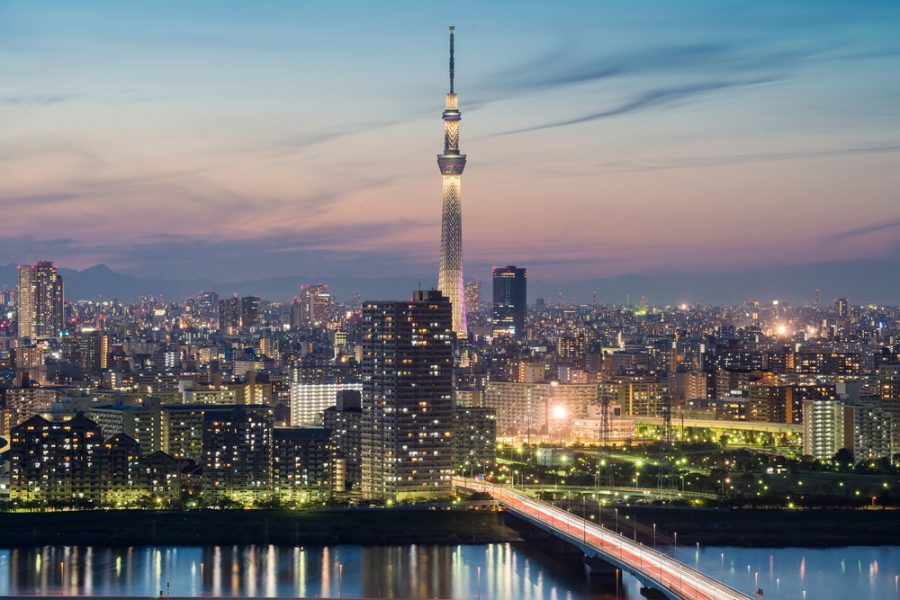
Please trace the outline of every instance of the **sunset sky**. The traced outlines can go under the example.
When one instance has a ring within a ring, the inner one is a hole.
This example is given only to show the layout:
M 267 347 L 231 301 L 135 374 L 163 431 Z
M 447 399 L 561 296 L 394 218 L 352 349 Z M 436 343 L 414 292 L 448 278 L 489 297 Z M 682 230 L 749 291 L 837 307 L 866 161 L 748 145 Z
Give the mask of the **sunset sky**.
M 466 274 L 485 277 L 491 264 L 524 264 L 532 277 L 557 278 L 900 257 L 900 2 L 756 2 L 336 2 L 56 2 L 0 0 L 0 264 L 48 259 L 75 269 L 102 263 L 125 273 L 160 278 L 246 278 L 299 274 L 437 276 L 441 187 L 435 156 L 441 149 L 441 110 L 447 86 L 447 24 L 457 25 L 457 90 L 462 112 L 461 149 L 469 156 L 462 186 Z

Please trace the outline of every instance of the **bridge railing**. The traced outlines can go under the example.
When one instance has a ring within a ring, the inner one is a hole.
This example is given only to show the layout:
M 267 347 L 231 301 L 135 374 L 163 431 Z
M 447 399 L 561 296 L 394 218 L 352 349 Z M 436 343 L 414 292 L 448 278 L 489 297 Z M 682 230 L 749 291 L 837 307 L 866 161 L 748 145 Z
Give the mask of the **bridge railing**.
M 592 548 L 620 563 L 632 572 L 679 597 L 715 600 L 749 600 L 752 596 L 733 589 L 720 581 L 661 552 L 651 549 L 616 532 L 577 516 L 563 509 L 532 498 L 524 493 L 504 486 L 482 481 L 456 477 L 453 482 L 457 487 L 487 493 L 513 511 L 537 519 L 570 538 Z
M 670 498 L 688 498 L 708 500 L 715 500 L 719 498 L 717 494 L 705 492 L 688 491 L 641 487 L 615 486 L 602 486 L 598 487 L 563 485 L 531 484 L 515 485 L 518 490 L 529 491 L 547 491 L 556 493 L 591 494 L 612 494 L 634 496 L 652 496 Z

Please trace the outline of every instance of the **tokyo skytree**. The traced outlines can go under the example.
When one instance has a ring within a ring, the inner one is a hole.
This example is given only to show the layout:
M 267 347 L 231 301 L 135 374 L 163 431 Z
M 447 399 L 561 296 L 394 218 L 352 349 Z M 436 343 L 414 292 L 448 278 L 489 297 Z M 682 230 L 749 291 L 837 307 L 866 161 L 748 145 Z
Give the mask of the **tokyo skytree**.
M 465 339 L 467 335 L 467 321 L 462 258 L 461 196 L 460 188 L 461 178 L 466 162 L 466 156 L 459 151 L 459 128 L 461 117 L 458 107 L 458 99 L 454 89 L 454 26 L 450 26 L 450 59 L 449 63 L 450 89 L 446 96 L 445 109 L 443 113 L 444 129 L 444 151 L 436 157 L 443 179 L 442 227 L 438 288 L 444 296 L 449 298 L 452 306 L 452 317 L 453 329 L 459 339 Z

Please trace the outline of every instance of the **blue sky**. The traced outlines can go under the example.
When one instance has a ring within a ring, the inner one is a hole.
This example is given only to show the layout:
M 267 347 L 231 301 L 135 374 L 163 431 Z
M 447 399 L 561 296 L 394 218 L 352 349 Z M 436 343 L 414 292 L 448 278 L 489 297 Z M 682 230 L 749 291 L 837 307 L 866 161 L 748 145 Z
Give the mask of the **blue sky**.
M 470 157 L 463 183 L 464 242 L 467 274 L 484 278 L 492 264 L 525 264 L 533 277 L 554 278 L 791 265 L 822 260 L 900 258 L 900 41 L 900 6 L 895 2 L 473 2 L 439 3 L 183 2 L 53 2 L 0 0 L 0 203 L 5 225 L 0 234 L 0 263 L 49 259 L 77 269 L 102 262 L 124 272 L 153 277 L 247 278 L 278 275 L 430 275 L 436 273 L 440 218 L 440 179 L 434 157 L 441 145 L 440 113 L 447 84 L 447 24 L 457 25 L 457 85 L 463 117 L 461 147 Z

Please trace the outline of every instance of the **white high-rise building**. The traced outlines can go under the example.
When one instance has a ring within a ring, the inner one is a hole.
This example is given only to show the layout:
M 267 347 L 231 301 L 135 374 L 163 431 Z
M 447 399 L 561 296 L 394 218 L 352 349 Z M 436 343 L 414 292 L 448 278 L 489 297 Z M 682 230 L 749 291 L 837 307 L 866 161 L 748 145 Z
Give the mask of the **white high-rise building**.
M 321 426 L 323 422 L 323 414 L 326 409 L 336 405 L 338 391 L 349 390 L 362 391 L 362 382 L 324 383 L 310 383 L 292 382 L 290 389 L 290 408 L 291 422 L 292 426 L 307 425 L 314 425 Z

